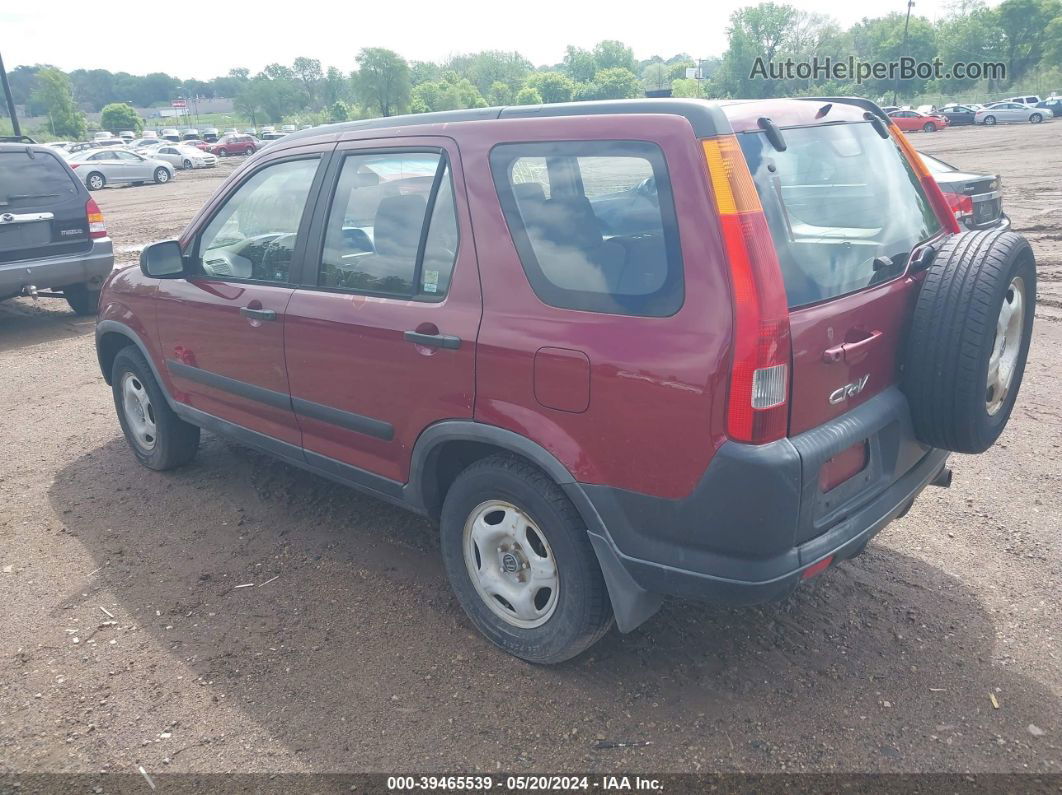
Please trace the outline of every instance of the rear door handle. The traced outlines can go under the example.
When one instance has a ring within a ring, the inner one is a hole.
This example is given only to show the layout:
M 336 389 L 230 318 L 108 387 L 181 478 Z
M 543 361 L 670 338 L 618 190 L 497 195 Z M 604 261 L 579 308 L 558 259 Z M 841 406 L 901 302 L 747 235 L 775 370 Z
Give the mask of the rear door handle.
M 875 341 L 879 339 L 884 333 L 879 330 L 875 330 L 866 337 L 858 341 L 848 342 L 826 349 L 823 354 L 823 361 L 827 363 L 837 363 L 843 361 L 850 364 L 859 362 L 864 358 Z
M 249 307 L 240 307 L 240 314 L 250 319 L 274 321 L 277 317 L 277 313 L 273 310 L 257 309 Z
M 461 344 L 461 338 L 454 336 L 438 334 L 427 334 L 414 331 L 408 330 L 404 332 L 405 340 L 413 343 L 419 345 L 449 349 L 459 349 Z

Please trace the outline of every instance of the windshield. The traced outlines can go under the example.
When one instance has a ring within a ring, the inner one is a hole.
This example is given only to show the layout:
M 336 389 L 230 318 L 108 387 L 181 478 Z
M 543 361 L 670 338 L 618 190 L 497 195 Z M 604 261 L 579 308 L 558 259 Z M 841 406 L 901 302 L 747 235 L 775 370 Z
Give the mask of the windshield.
M 940 231 L 940 224 L 922 190 L 917 177 L 894 142 L 880 137 L 869 122 L 784 128 L 785 151 L 777 151 L 762 132 L 743 133 L 738 136 L 764 208 L 782 270 L 790 308 L 798 307 L 842 296 L 891 279 L 903 272 L 912 249 Z

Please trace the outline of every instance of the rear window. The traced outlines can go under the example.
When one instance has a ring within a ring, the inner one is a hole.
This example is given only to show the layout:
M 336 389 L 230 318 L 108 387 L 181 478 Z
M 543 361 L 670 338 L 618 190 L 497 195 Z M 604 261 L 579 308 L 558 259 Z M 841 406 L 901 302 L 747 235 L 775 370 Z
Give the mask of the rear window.
M 761 132 L 741 133 L 739 139 L 766 215 L 781 266 L 790 308 L 798 307 L 836 298 L 902 275 L 912 250 L 941 231 L 941 226 L 909 164 L 892 140 L 882 139 L 868 122 L 783 128 L 787 149 L 779 153 Z
M 0 210 L 6 211 L 58 203 L 77 195 L 78 189 L 73 177 L 53 154 L 38 151 L 15 150 L 0 152 Z
M 663 154 L 656 145 L 642 142 L 595 141 L 506 144 L 495 147 L 491 154 L 492 174 L 509 228 L 530 285 L 543 302 L 560 308 L 638 316 L 667 316 L 676 313 L 683 301 L 682 263 L 673 199 Z

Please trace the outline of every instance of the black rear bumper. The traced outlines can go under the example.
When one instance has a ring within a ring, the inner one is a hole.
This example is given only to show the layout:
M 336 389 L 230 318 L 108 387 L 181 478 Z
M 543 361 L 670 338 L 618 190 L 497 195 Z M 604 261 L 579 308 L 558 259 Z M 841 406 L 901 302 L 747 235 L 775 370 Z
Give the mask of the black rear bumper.
M 805 569 L 831 555 L 836 562 L 859 554 L 871 537 L 908 508 L 913 499 L 943 471 L 949 452 L 926 447 L 914 440 L 905 395 L 893 387 L 837 420 L 797 436 L 760 446 L 726 443 L 720 448 L 695 490 L 686 499 L 670 500 L 597 485 L 570 484 L 568 493 L 592 515 L 589 534 L 606 578 L 620 629 L 628 632 L 655 612 L 665 594 L 735 605 L 755 604 L 784 596 L 798 585 Z M 827 459 L 865 439 L 870 453 L 865 470 L 826 494 L 819 490 L 819 470 Z

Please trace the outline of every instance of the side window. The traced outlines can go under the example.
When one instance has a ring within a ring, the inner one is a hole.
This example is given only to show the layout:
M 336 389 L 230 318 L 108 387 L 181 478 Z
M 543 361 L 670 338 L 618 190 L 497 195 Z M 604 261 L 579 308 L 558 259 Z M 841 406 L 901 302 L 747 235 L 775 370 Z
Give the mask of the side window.
M 118 160 L 119 159 L 124 161 L 135 162 L 142 162 L 142 158 L 139 157 L 131 153 L 123 151 L 117 151 L 114 153 Z
M 439 300 L 447 293 L 456 255 L 458 238 L 453 189 L 448 161 L 436 152 L 349 154 L 344 161 L 331 207 L 317 286 L 391 296 L 413 297 L 422 300 Z
M 655 144 L 620 141 L 504 144 L 491 150 L 492 175 L 512 237 L 530 285 L 543 302 L 560 308 L 636 316 L 669 316 L 681 307 L 685 290 L 677 224 L 669 177 L 662 151 Z
M 201 234 L 198 248 L 201 271 L 205 276 L 282 283 L 289 282 L 291 261 L 296 246 L 298 229 L 319 162 L 318 157 L 277 163 L 260 169 L 231 194 Z

